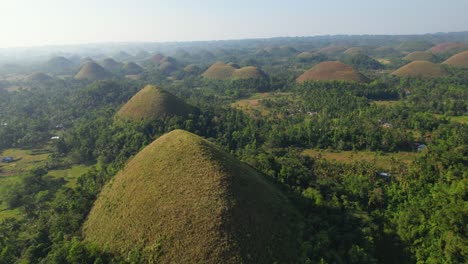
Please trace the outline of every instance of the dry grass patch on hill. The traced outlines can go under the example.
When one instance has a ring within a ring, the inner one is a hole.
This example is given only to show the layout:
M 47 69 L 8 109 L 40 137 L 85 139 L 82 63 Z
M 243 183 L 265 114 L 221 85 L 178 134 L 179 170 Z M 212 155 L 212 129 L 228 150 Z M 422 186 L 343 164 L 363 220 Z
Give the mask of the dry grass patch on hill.
M 401 77 L 425 77 L 423 78 L 441 77 L 447 75 L 447 73 L 441 65 L 433 63 L 426 61 L 414 61 L 410 63 L 403 66 L 391 74 Z

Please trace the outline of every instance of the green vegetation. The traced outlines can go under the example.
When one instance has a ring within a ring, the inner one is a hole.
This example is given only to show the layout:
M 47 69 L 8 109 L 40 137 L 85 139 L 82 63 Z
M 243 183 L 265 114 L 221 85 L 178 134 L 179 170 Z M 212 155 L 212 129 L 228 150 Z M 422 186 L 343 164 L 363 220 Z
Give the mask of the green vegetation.
M 403 163 L 409 165 L 413 162 L 418 155 L 418 153 L 412 152 L 384 153 L 380 152 L 362 151 L 342 151 L 338 152 L 334 151 L 319 150 L 313 149 L 308 149 L 303 151 L 304 154 L 309 156 L 313 158 L 323 158 L 330 161 L 335 161 L 341 163 L 351 164 L 359 162 L 366 162 L 374 164 L 378 168 L 383 169 L 388 172 L 394 172 L 393 168 L 395 164 L 401 164 Z
M 121 64 L 111 59 L 105 69 L 113 74 L 112 80 L 90 82 L 73 78 L 74 66 L 50 72 L 41 61 L 28 64 L 0 65 L 0 152 L 18 159 L 10 163 L 0 163 L 0 263 L 143 263 L 147 262 L 342 263 L 465 263 L 468 255 L 466 245 L 466 187 L 468 156 L 468 82 L 466 69 L 416 61 L 416 68 L 406 70 L 423 74 L 397 76 L 390 74 L 405 64 L 404 55 L 415 50 L 425 50 L 437 43 L 457 43 L 465 45 L 467 32 L 419 36 L 332 36 L 230 41 L 128 45 L 117 57 L 142 66 L 143 70 L 135 79 L 127 79 Z M 72 66 L 87 61 L 102 61 L 116 51 L 115 47 L 66 56 Z M 230 77 L 222 80 L 201 76 L 203 70 L 217 61 L 231 62 L 222 65 Z M 321 81 L 296 82 L 297 77 L 313 66 L 326 69 L 318 72 Z M 440 62 L 452 55 L 451 45 L 436 46 L 434 61 Z M 37 70 L 53 77 L 47 81 L 24 78 Z M 143 50 L 160 51 L 173 56 L 141 54 L 131 55 Z M 264 73 L 261 78 L 233 79 L 235 71 L 246 77 L 259 74 Z M 371 81 L 349 81 L 348 74 L 361 79 L 361 71 Z

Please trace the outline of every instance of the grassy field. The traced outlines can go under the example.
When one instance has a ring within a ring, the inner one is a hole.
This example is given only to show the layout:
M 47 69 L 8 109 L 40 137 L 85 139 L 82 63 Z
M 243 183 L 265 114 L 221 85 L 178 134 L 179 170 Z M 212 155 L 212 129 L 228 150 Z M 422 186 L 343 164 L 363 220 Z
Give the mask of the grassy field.
M 381 100 L 377 101 L 372 101 L 372 103 L 378 106 L 393 106 L 399 103 L 401 101 L 395 100 Z
M 3 157 L 9 156 L 13 157 L 14 161 L 10 163 L 0 163 L 0 178 L 15 175 L 21 174 L 35 167 L 43 164 L 47 158 L 50 152 L 48 149 L 35 149 L 31 150 L 25 149 L 7 149 L 2 152 L 0 156 Z
M 246 99 L 239 100 L 231 104 L 231 107 L 233 107 L 243 111 L 248 114 L 254 114 L 254 112 L 258 112 L 262 115 L 267 115 L 269 112 L 269 108 L 264 105 L 260 102 L 260 100 L 265 99 L 270 99 L 274 100 L 275 98 L 279 98 L 285 96 L 290 95 L 290 93 L 278 93 L 274 92 L 276 93 L 256 93 L 250 97 Z
M 88 171 L 87 170 L 91 167 L 90 166 L 80 165 L 73 165 L 71 168 L 58 170 L 52 170 L 47 174 L 55 178 L 64 178 L 67 182 L 67 186 L 72 188 L 75 187 L 77 178 Z
M 10 156 L 14 158 L 14 162 L 8 163 L 0 163 L 0 222 L 7 217 L 20 217 L 20 212 L 18 209 L 12 210 L 8 210 L 6 204 L 2 201 L 4 196 L 12 186 L 20 182 L 22 178 L 28 171 L 37 166 L 44 165 L 48 157 L 50 150 L 46 148 L 41 149 L 9 149 L 5 150 L 1 153 L 0 157 Z M 74 187 L 76 183 L 77 178 L 88 170 L 90 166 L 78 165 L 74 165 L 69 168 L 58 170 L 53 170 L 49 171 L 48 175 L 57 178 L 64 178 L 67 182 L 66 186 Z
M 449 118 L 451 122 L 454 122 L 464 124 L 468 124 L 468 115 L 463 115 L 465 116 L 447 116 L 447 118 Z M 435 114 L 436 117 L 440 118 L 444 117 L 443 115 Z
M 418 153 L 414 152 L 383 153 L 368 151 L 348 151 L 334 152 L 327 150 L 308 149 L 303 151 L 303 155 L 304 154 L 311 157 L 321 157 L 327 160 L 350 164 L 355 162 L 360 161 L 374 162 L 377 167 L 390 171 L 391 171 L 394 161 L 401 162 L 409 164 L 417 157 Z

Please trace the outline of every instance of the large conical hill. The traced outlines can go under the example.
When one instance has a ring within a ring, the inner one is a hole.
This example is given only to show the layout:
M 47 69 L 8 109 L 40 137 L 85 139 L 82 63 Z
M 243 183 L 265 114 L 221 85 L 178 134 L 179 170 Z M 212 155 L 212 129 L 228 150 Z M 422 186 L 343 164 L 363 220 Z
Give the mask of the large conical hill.
M 202 75 L 204 77 L 208 79 L 228 80 L 232 78 L 232 75 L 236 69 L 232 66 L 224 63 L 225 62 L 217 62 L 208 68 Z
M 468 51 L 465 51 L 454 55 L 445 61 L 443 63 L 451 66 L 461 68 L 468 69 Z
M 75 75 L 75 79 L 92 81 L 101 80 L 107 79 L 111 77 L 111 74 L 104 69 L 103 67 L 98 64 L 94 62 L 87 62 L 87 63 L 83 65 L 79 72 Z
M 334 61 L 329 61 L 325 62 L 322 62 L 316 65 L 307 71 L 297 78 L 297 82 L 301 83 L 307 81 L 329 81 L 338 80 L 345 81 L 364 82 L 366 81 L 366 77 L 352 67 L 346 64 L 340 62 Z
M 136 249 L 140 249 L 146 260 L 158 263 L 297 263 L 299 230 L 298 217 L 288 200 L 278 189 L 252 168 L 242 163 L 210 142 L 194 134 L 181 130 L 176 130 L 160 137 L 135 156 L 100 193 L 84 225 L 85 240 L 92 242 L 104 249 L 117 254 L 127 256 Z
M 414 61 L 401 67 L 391 74 L 401 77 L 421 77 L 425 78 L 440 77 L 445 76 L 447 73 L 441 65 L 426 61 Z
M 158 87 L 151 85 L 147 85 L 130 99 L 117 113 L 116 116 L 118 119 L 131 120 L 139 120 L 143 119 L 148 120 L 155 120 L 170 116 L 185 116 L 192 112 L 193 108 L 187 104 L 182 100 L 174 95 Z

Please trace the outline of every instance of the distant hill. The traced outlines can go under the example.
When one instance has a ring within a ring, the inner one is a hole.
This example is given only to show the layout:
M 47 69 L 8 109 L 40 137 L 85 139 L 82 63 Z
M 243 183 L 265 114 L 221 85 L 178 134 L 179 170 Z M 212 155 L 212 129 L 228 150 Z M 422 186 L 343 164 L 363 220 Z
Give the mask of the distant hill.
M 143 68 L 137 64 L 133 62 L 125 62 L 123 66 L 123 72 L 128 75 L 132 75 L 139 74 L 143 72 Z
M 132 56 L 126 52 L 124 51 L 120 51 L 114 55 L 113 58 L 117 60 L 118 61 L 124 61 L 130 59 Z
M 201 72 L 201 68 L 197 65 L 195 64 L 191 64 L 189 65 L 185 66 L 183 70 L 188 73 L 193 74 L 199 74 Z
M 406 40 L 408 41 L 403 41 L 398 47 L 399 50 L 402 51 L 409 52 L 426 50 L 430 49 L 433 45 L 432 43 L 422 40 Z
M 107 79 L 111 77 L 111 74 L 104 69 L 103 67 L 98 64 L 94 62 L 89 62 L 82 66 L 82 67 L 79 72 L 75 75 L 75 79 L 86 80 L 94 81 Z
M 76 67 L 74 63 L 64 57 L 58 56 L 59 57 L 54 57 L 48 60 L 43 67 L 44 70 L 48 72 L 59 73 L 63 73 L 75 70 Z
M 160 88 L 152 85 L 147 85 L 130 99 L 117 113 L 116 116 L 118 119 L 131 120 L 139 120 L 143 119 L 148 120 L 155 120 L 170 116 L 185 116 L 193 111 L 192 107 L 186 104 L 183 100 Z
M 248 67 L 243 67 L 235 70 L 232 75 L 232 78 L 235 79 L 260 79 L 266 77 L 265 73 L 256 67 L 252 66 L 246 66 Z
M 156 64 L 160 64 L 161 62 L 164 58 L 164 56 L 162 54 L 158 53 L 153 55 L 149 58 L 149 61 Z
M 339 53 L 344 51 L 348 49 L 344 46 L 336 45 L 331 45 L 320 49 L 319 52 L 321 53 L 328 54 Z
M 299 247 L 298 216 L 288 200 L 281 192 L 261 175 L 212 143 L 194 134 L 181 130 L 176 130 L 160 137 L 137 154 L 114 178 L 111 183 L 107 184 L 99 195 L 83 227 L 85 239 L 113 253 L 127 256 L 136 249 L 140 249 L 147 262 L 164 263 L 293 263 L 297 262 Z
M 404 57 L 404 60 L 411 61 L 416 61 L 420 60 L 427 61 L 431 61 L 434 59 L 434 55 L 432 53 L 423 51 L 415 51 L 410 53 Z
M 468 51 L 465 51 L 454 55 L 442 63 L 455 67 L 468 69 Z
M 328 61 L 326 62 L 322 62 L 316 65 L 312 68 L 297 78 L 297 82 L 301 83 L 306 81 L 317 80 L 340 80 L 345 81 L 364 82 L 366 81 L 366 77 L 352 67 L 343 63 L 335 61 Z
M 118 62 L 111 58 L 107 58 L 103 60 L 101 64 L 105 69 L 111 71 L 111 72 L 115 72 L 120 70 L 122 65 Z
M 441 77 L 447 74 L 441 65 L 426 61 L 414 61 L 410 63 L 403 66 L 392 73 L 394 75 L 402 77 L 421 77 L 428 78 L 437 77 Z
M 230 65 L 226 64 L 223 62 L 216 62 L 216 63 L 209 67 L 202 75 L 204 77 L 208 79 L 212 79 L 227 80 L 231 79 L 233 74 L 236 69 Z
M 27 76 L 25 79 L 26 81 L 31 82 L 45 82 L 49 81 L 53 79 L 52 77 L 44 73 L 40 72 L 37 72 Z
M 150 57 L 151 55 L 150 53 L 145 50 L 140 50 L 135 56 L 135 58 L 140 59 L 146 59 Z
M 441 43 L 443 44 L 439 44 L 431 48 L 430 51 L 434 54 L 441 54 L 450 52 L 467 50 L 468 48 L 468 44 L 464 43 Z
M 355 55 L 362 54 L 366 54 L 366 52 L 363 48 L 359 47 L 352 47 L 344 51 L 344 54 L 349 55 Z
M 261 70 L 253 66 L 249 66 L 238 69 L 229 64 L 225 64 L 224 62 L 217 62 L 207 69 L 202 75 L 204 78 L 211 79 L 223 80 L 242 79 L 251 79 L 249 78 L 257 79 L 262 78 L 266 76 Z

